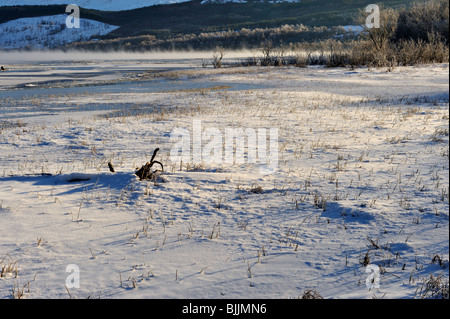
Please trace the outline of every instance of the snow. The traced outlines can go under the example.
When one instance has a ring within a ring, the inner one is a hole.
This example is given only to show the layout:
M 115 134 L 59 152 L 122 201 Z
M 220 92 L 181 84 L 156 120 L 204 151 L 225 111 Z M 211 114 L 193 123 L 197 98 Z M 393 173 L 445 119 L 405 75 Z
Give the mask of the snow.
M 307 289 L 314 289 L 325 298 L 412 298 L 430 273 L 448 280 L 449 99 L 448 94 L 448 64 L 396 68 L 389 73 L 385 69 L 281 68 L 237 68 L 221 69 L 201 68 L 201 60 L 187 55 L 162 66 L 160 58 L 119 59 L 104 61 L 94 59 L 16 63 L 9 57 L 8 71 L 0 73 L 0 238 L 0 268 L 6 269 L 0 279 L 0 298 L 18 297 L 19 287 L 24 287 L 22 298 L 220 298 L 298 298 Z M 259 174 L 258 164 L 217 162 L 213 163 L 173 162 L 169 154 L 175 143 L 170 137 L 176 127 L 192 132 L 194 120 L 201 120 L 203 131 L 215 129 L 223 134 L 227 128 L 278 128 L 278 170 L 272 175 Z M 166 165 L 160 181 L 141 181 L 134 175 L 135 169 L 149 161 L 155 147 L 161 149 L 155 158 Z M 371 264 L 380 267 L 380 288 L 368 290 L 366 268 L 361 264 L 367 253 Z M 79 269 L 79 288 L 70 286 L 71 271 L 71 264 Z M 113 162 L 116 172 L 109 172 L 107 162 Z M 442 264 L 436 263 L 436 254 L 443 260 Z
M 40 49 L 57 47 L 68 43 L 88 40 L 95 36 L 106 35 L 119 27 L 88 19 L 80 19 L 80 28 L 67 28 L 66 23 L 67 15 L 61 14 L 62 15 L 46 16 L 31 18 L 22 18 L 4 23 L 0 25 L 0 33 L 2 36 L 0 39 L 0 49 L 12 49 L 29 48 Z
M 130 10 L 154 5 L 167 4 L 179 3 L 188 1 L 190 0 L 79 0 L 75 3 L 80 7 L 88 9 L 94 9 L 104 11 L 115 11 Z M 57 0 L 1 0 L 0 7 L 5 6 L 32 5 L 66 5 L 69 3 L 67 1 Z
M 363 26 L 355 25 L 347 25 L 345 26 L 340 26 L 347 32 L 353 32 L 354 34 L 358 34 L 364 31 L 365 30 L 361 27 Z

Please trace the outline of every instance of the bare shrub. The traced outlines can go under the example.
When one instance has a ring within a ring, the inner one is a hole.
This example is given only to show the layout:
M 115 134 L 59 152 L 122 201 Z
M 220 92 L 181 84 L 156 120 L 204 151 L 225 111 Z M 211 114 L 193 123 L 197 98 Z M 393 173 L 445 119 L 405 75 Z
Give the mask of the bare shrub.
M 262 41 L 261 49 L 263 56 L 261 60 L 261 65 L 264 66 L 268 66 L 273 65 L 273 59 L 272 55 L 274 47 L 273 41 L 270 39 L 266 39 L 263 43 Z
M 375 51 L 379 53 L 384 53 L 389 49 L 389 45 L 391 40 L 395 34 L 397 29 L 399 13 L 395 10 L 391 8 L 380 8 L 380 28 L 376 27 L 370 28 L 366 25 L 366 12 L 362 10 L 358 18 L 358 22 L 364 31 L 362 35 L 371 42 Z
M 303 294 L 298 298 L 301 299 L 323 299 L 323 298 L 316 290 L 312 289 L 308 289 L 303 292 Z
M 213 56 L 213 64 L 214 68 L 221 68 L 222 66 L 222 60 L 224 56 L 224 49 L 221 47 L 217 47 L 214 49 Z
M 399 15 L 397 28 L 395 36 L 395 40 L 401 40 L 428 41 L 430 33 L 435 34 L 440 37 L 448 44 L 449 40 L 449 4 L 447 0 L 431 0 L 426 2 L 414 2 L 409 9 L 402 10 Z
M 415 297 L 422 299 L 449 299 L 449 282 L 443 278 L 443 275 L 434 276 L 432 273 L 428 278 L 425 278 L 420 286 L 416 290 Z
M 407 40 L 400 40 L 396 45 L 396 56 L 399 64 L 404 65 L 411 65 L 423 63 L 440 63 L 447 62 L 449 58 L 449 48 L 438 34 L 434 33 L 429 34 L 428 42 L 420 39 L 416 41 L 411 39 Z

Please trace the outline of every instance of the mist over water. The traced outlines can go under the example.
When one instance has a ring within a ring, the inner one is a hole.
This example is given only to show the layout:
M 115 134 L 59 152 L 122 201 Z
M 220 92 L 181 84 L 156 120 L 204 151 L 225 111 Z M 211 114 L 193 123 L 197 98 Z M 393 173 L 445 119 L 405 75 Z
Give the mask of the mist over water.
M 125 100 L 102 103 L 79 100 L 73 104 L 70 99 L 62 103 L 50 103 L 38 110 L 34 107 L 28 107 L 28 99 L 45 100 L 47 96 L 105 96 L 109 94 L 122 96 L 126 97 L 130 92 L 134 94 L 147 94 L 174 91 L 207 89 L 211 87 L 224 85 L 228 83 L 205 81 L 189 81 L 169 82 L 163 79 L 156 81 L 152 78 L 145 78 L 146 72 L 194 69 L 202 68 L 207 60 L 208 67 L 212 68 L 213 52 L 204 51 L 136 52 L 115 51 L 107 52 L 47 50 L 25 51 L 0 51 L 0 65 L 4 65 L 7 71 L 0 73 L 0 117 L 4 119 L 27 118 L 52 114 L 79 112 L 114 112 L 118 114 L 129 109 L 131 104 Z M 239 59 L 254 55 L 249 51 L 230 51 L 225 53 L 225 58 L 232 59 Z M 230 90 L 254 89 L 254 85 L 244 83 L 227 87 Z M 152 111 L 141 107 L 139 112 L 143 113 Z
M 176 60 L 181 61 L 186 60 L 203 60 L 212 59 L 213 55 L 213 51 L 162 51 L 140 52 L 113 51 L 107 52 L 80 51 L 76 50 L 71 51 L 51 50 L 26 51 L 16 50 L 0 51 L 0 65 L 27 64 L 33 64 L 53 62 L 91 62 L 114 61 L 136 61 L 140 60 L 149 61 L 167 61 Z M 225 51 L 224 59 L 230 59 L 243 58 L 258 55 L 257 51 Z

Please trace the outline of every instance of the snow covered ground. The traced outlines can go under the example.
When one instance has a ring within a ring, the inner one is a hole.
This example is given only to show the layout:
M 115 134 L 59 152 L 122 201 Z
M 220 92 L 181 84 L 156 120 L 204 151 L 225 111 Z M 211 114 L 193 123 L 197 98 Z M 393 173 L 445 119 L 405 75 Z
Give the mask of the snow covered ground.
M 214 69 L 194 67 L 200 61 L 186 59 L 165 68 L 157 60 L 77 61 L 8 64 L 9 70 L 0 74 L 0 298 L 297 298 L 311 288 L 325 298 L 418 298 L 430 275 L 448 282 L 449 222 L 449 123 L 448 64 L 397 68 L 388 73 L 385 69 L 267 68 L 242 68 Z M 261 174 L 260 163 L 251 163 L 247 155 L 243 162 L 230 163 L 222 156 L 211 162 L 175 161 L 171 153 L 180 139 L 171 137 L 175 129 L 184 130 L 194 140 L 197 121 L 201 123 L 203 155 L 207 156 L 212 134 L 225 144 L 224 135 L 230 128 L 248 130 L 277 129 L 278 168 L 274 174 Z M 148 162 L 155 148 L 161 149 L 155 158 L 165 165 L 165 172 L 155 181 L 141 181 L 134 175 L 135 169 Z M 369 281 L 371 268 L 378 273 L 379 289 Z M 114 164 L 116 173 L 109 172 L 107 162 Z
M 95 36 L 106 35 L 119 27 L 88 19 L 80 19 L 80 28 L 67 28 L 66 23 L 67 15 L 61 14 L 62 15 L 46 16 L 31 18 L 22 18 L 4 23 L 0 25 L 0 49 L 19 49 L 23 48 L 34 49 L 54 48 L 69 43 L 88 40 Z

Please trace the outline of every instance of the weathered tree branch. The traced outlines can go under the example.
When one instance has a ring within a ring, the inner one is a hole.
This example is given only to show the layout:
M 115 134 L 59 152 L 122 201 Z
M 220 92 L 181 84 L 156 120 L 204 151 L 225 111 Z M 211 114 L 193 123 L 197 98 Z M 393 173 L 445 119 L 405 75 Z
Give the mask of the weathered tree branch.
M 164 167 L 162 163 L 154 160 L 158 151 L 159 151 L 159 148 L 156 148 L 153 153 L 151 160 L 143 166 L 137 171 L 135 173 L 140 179 L 141 180 L 147 179 L 151 179 L 154 173 L 154 172 L 150 171 L 154 164 L 158 164 L 161 166 L 161 170 L 164 171 Z

